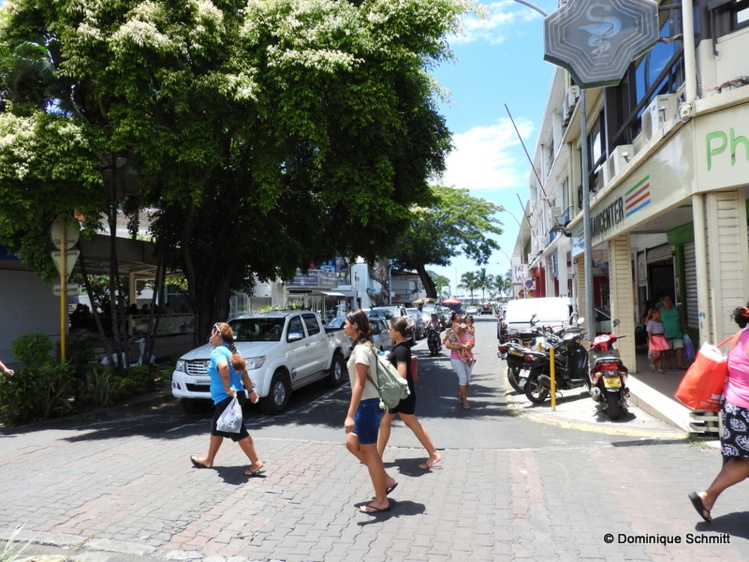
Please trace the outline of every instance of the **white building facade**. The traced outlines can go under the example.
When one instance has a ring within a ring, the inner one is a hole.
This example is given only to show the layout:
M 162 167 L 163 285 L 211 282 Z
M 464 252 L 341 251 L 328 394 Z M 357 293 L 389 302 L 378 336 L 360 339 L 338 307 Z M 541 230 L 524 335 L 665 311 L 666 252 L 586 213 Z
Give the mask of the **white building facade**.
M 719 2 L 697 0 L 677 5 L 661 2 L 660 21 L 661 37 L 669 38 L 632 63 L 618 86 L 586 90 L 587 146 L 583 142 L 580 123 L 580 91 L 566 71 L 558 69 L 554 74 L 533 161 L 535 170 L 530 176 L 530 199 L 526 208 L 532 226 L 519 234 L 513 261 L 525 261 L 535 281 L 534 296 L 570 296 L 577 300 L 578 310 L 585 310 L 584 232 L 582 202 L 583 174 L 589 176 L 594 305 L 622 321 L 618 332 L 633 335 L 641 310 L 670 294 L 685 317 L 693 340 L 717 342 L 737 329 L 730 313 L 749 301 L 749 245 L 747 239 L 747 185 L 749 181 L 749 67 L 749 2 L 730 0 Z M 635 366 L 635 337 L 620 341 L 624 363 Z M 589 168 L 582 170 L 582 150 L 587 150 Z M 694 25 L 683 19 L 683 13 L 694 14 Z

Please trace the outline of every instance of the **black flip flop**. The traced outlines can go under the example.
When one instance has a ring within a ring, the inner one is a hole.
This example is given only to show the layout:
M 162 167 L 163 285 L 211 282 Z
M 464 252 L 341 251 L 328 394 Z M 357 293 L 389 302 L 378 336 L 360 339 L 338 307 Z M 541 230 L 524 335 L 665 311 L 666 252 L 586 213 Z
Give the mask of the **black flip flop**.
M 264 467 L 262 467 L 254 471 L 250 471 L 249 473 L 246 471 L 244 472 L 245 476 L 250 477 L 257 477 L 263 474 L 265 471 Z
M 689 498 L 695 509 L 705 521 L 709 523 L 712 522 L 710 511 L 706 509 L 701 498 L 696 492 L 689 493 Z
M 191 456 L 190 459 L 192 463 L 195 468 L 211 468 L 206 465 L 197 460 L 196 460 L 194 456 Z
M 359 510 L 361 513 L 369 515 L 375 515 L 380 513 L 389 512 L 392 506 L 390 505 L 386 508 L 382 508 L 382 509 L 367 505 L 359 507 Z M 372 511 L 365 511 L 366 508 Z
M 389 495 L 398 485 L 398 483 L 396 481 L 394 484 L 386 489 L 386 494 Z

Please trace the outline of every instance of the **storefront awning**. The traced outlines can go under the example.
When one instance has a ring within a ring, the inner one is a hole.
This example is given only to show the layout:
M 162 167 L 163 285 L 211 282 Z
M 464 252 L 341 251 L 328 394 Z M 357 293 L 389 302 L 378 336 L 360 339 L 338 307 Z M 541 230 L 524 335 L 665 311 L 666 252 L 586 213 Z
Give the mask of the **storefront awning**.
M 321 294 L 331 297 L 345 297 L 347 296 L 340 292 L 326 291 L 320 291 Z

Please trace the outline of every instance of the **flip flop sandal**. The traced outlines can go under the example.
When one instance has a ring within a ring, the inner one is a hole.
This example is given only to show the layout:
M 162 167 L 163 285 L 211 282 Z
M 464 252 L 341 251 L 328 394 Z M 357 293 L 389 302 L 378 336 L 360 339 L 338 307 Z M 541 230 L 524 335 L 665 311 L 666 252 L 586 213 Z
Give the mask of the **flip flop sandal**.
M 190 459 L 192 463 L 195 468 L 212 468 L 199 461 L 193 456 L 191 456 Z

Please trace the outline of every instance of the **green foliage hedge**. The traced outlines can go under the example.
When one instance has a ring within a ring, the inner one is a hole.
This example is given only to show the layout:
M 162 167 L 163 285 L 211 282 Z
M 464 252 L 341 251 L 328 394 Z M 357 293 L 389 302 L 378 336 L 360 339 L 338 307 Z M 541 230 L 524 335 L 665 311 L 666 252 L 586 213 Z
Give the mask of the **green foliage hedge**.
M 31 333 L 22 336 L 13 342 L 14 355 L 27 367 L 17 370 L 14 376 L 0 376 L 0 421 L 10 425 L 26 424 L 35 420 L 61 416 L 88 407 L 108 407 L 125 397 L 155 388 L 155 382 L 148 366 L 135 366 L 122 369 L 93 362 L 93 347 L 87 334 L 72 336 L 66 347 L 71 351 L 68 362 L 62 363 L 50 355 L 54 347 L 45 334 Z

